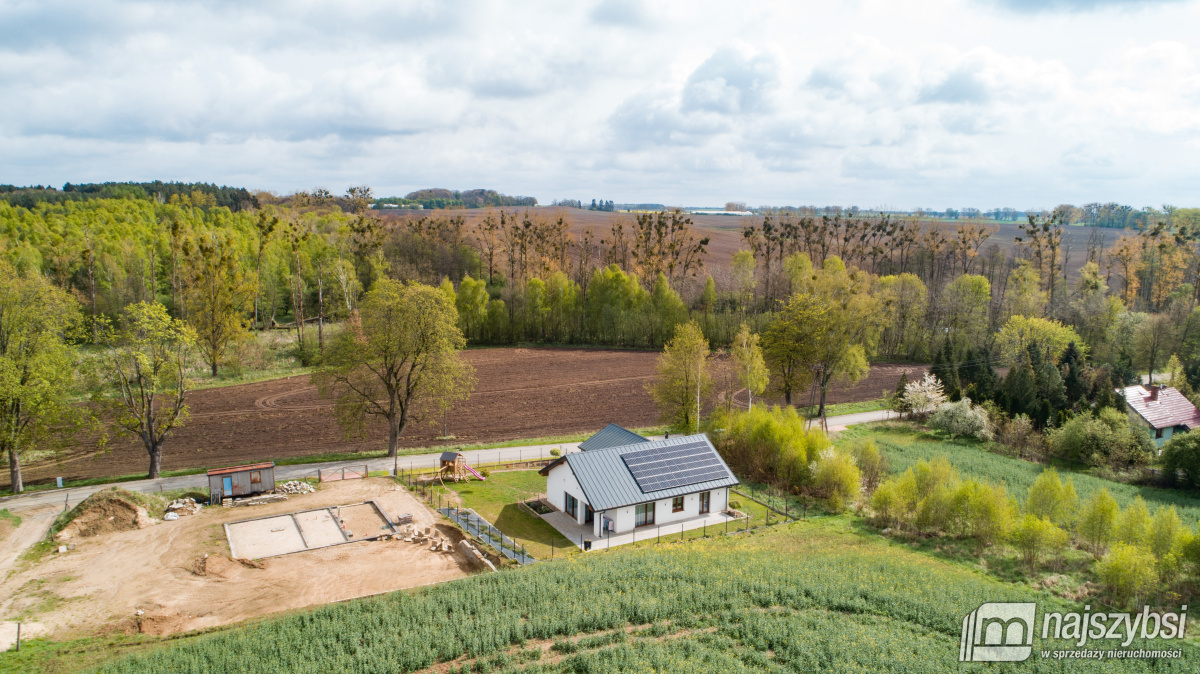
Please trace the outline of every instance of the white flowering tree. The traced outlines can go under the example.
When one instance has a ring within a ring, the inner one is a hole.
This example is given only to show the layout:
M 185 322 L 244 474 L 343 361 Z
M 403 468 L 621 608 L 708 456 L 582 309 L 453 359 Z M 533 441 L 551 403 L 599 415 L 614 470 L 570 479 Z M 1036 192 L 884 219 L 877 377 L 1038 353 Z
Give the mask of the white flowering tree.
M 973 404 L 969 398 L 964 398 L 957 402 L 948 402 L 940 405 L 929 420 L 930 427 L 944 431 L 952 437 L 964 436 L 977 438 L 983 440 L 991 440 L 993 436 L 987 412 L 983 407 Z
M 941 405 L 947 401 L 941 381 L 936 376 L 927 373 L 922 379 L 908 383 L 905 388 L 904 401 L 913 415 L 923 418 L 933 413 Z

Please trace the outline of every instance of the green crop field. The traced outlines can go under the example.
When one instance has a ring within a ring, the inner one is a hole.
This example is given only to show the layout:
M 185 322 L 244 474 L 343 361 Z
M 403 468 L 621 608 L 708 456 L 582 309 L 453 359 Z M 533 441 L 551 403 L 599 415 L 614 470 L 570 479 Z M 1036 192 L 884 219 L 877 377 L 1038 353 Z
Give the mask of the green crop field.
M 850 518 L 825 518 L 756 530 L 751 534 L 587 554 L 372 599 L 357 600 L 184 638 L 104 664 L 103 672 L 269 672 L 410 671 L 448 662 L 456 671 L 606 672 L 613 671 L 948 671 L 957 668 L 960 628 L 964 615 L 987 601 L 1038 601 L 1041 609 L 1071 609 L 1060 600 L 1025 587 L 994 580 L 962 565 L 945 562 L 855 529 Z M 1175 641 L 1184 652 L 1181 660 L 1113 662 L 1110 671 L 1191 671 L 1200 651 L 1188 642 Z M 42 641 L 25 660 L 7 653 L 4 667 L 35 669 L 71 652 L 67 642 L 57 651 Z M 1092 663 L 1042 661 L 1036 649 L 1069 646 L 1035 641 L 1035 656 L 1019 666 L 1024 671 L 1091 671 Z
M 943 455 L 963 476 L 994 483 L 1004 483 L 1012 495 L 1022 501 L 1035 480 L 1047 467 L 1043 465 L 986 451 L 980 442 L 972 440 L 947 440 L 903 426 L 875 426 L 850 429 L 842 435 L 842 442 L 856 438 L 871 438 L 888 457 L 891 471 L 897 473 L 920 461 Z M 1144 499 L 1152 512 L 1159 506 L 1175 506 L 1184 522 L 1193 527 L 1200 519 L 1200 499 L 1184 491 L 1124 484 L 1059 467 L 1063 480 L 1072 479 L 1080 499 L 1085 500 L 1106 487 L 1123 508 L 1139 496 Z

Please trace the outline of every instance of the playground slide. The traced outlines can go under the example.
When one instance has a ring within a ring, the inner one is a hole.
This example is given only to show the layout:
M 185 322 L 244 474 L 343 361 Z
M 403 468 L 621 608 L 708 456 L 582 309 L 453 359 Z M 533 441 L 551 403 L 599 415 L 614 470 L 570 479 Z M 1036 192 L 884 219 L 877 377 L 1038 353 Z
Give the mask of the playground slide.
M 467 465 L 463 466 L 480 480 L 482 481 L 487 480 L 471 466 Z

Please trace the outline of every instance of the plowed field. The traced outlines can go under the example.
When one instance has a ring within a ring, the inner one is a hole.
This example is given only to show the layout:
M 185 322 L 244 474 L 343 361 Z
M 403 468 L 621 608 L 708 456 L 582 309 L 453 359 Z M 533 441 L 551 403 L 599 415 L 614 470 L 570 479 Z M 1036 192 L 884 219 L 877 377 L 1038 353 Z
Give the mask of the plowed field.
M 436 437 L 454 434 L 454 443 L 490 442 L 587 432 L 613 422 L 632 428 L 656 425 L 656 410 L 644 387 L 653 376 L 657 353 L 619 350 L 549 348 L 497 348 L 466 351 L 463 357 L 476 368 L 478 384 L 470 399 L 449 413 L 444 430 L 441 418 L 408 425 L 400 441 L 405 448 L 440 444 Z M 365 440 L 346 440 L 332 413 L 331 402 L 320 398 L 305 376 L 188 393 L 191 417 L 167 442 L 163 460 L 163 470 L 210 467 L 334 452 L 381 450 L 386 447 L 386 427 L 376 423 Z M 93 446 L 71 447 L 59 461 L 44 461 L 28 466 L 25 475 L 30 482 L 61 476 L 70 479 L 140 473 L 147 468 L 148 458 L 140 442 L 114 437 L 107 452 L 96 457 Z M 873 366 L 871 376 L 853 387 L 835 387 L 830 396 L 830 403 L 873 399 L 894 387 L 902 369 L 909 369 L 910 379 L 919 366 Z

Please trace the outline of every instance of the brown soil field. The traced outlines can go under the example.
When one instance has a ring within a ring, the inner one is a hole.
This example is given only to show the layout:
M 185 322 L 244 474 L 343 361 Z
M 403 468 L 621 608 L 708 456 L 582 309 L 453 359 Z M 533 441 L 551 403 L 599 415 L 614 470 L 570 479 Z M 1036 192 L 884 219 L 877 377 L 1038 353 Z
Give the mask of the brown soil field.
M 644 386 L 653 378 L 656 352 L 594 349 L 544 348 L 498 348 L 465 351 L 464 358 L 476 368 L 478 384 L 470 400 L 451 411 L 445 425 L 455 444 L 502 441 L 589 432 L 613 422 L 629 427 L 655 426 L 658 414 Z M 366 440 L 347 440 L 332 415 L 331 401 L 321 399 L 305 376 L 188 393 L 191 419 L 168 440 L 163 457 L 163 470 L 212 467 L 326 453 L 378 450 L 386 448 L 386 428 L 376 423 Z M 59 460 L 30 464 L 25 473 L 28 482 L 62 476 L 67 479 L 133 474 L 146 470 L 148 459 L 140 443 L 129 439 L 114 439 L 106 452 L 97 456 L 93 446 L 78 446 L 65 451 Z M 830 403 L 872 400 L 893 389 L 901 371 L 908 370 L 910 379 L 924 366 L 881 364 L 872 366 L 871 375 L 853 386 L 835 385 L 829 397 Z M 405 448 L 446 444 L 435 439 L 444 435 L 441 419 L 429 419 L 408 427 L 400 441 Z M 793 402 L 807 405 L 807 393 Z
M 476 369 L 478 384 L 470 399 L 448 413 L 445 429 L 456 444 L 534 438 L 598 430 L 611 421 L 634 428 L 655 425 L 657 415 L 644 385 L 653 375 L 657 353 L 617 350 L 547 348 L 468 349 L 462 357 Z M 297 456 L 386 449 L 387 432 L 384 424 L 373 424 L 366 440 L 346 439 L 332 413 L 332 402 L 321 398 L 306 375 L 244 385 L 188 392 L 191 417 L 166 442 L 162 469 L 205 468 Z M 66 479 L 133 474 L 147 470 L 148 456 L 139 441 L 113 437 L 106 453 L 96 455 L 94 446 L 71 447 L 57 459 L 31 464 L 24 473 L 29 483 L 61 475 Z M 441 418 L 409 424 L 400 441 L 405 448 L 445 444 L 435 439 L 445 435 Z
M 49 634 L 70 637 L 109 631 L 166 634 L 226 624 L 266 614 L 466 577 L 472 570 L 460 553 L 431 552 L 426 544 L 407 543 L 400 540 L 364 541 L 266 559 L 254 565 L 230 560 L 223 522 L 375 499 L 390 517 L 411 512 L 418 527 L 434 526 L 437 518 L 419 500 L 390 480 L 375 478 L 324 483 L 316 493 L 291 496 L 287 501 L 252 507 L 229 508 L 213 507 L 144 529 L 115 532 L 75 540 L 75 549 L 31 563 L 19 563 L 0 585 L 0 615 L 5 619 L 21 616 L 38 620 Z

